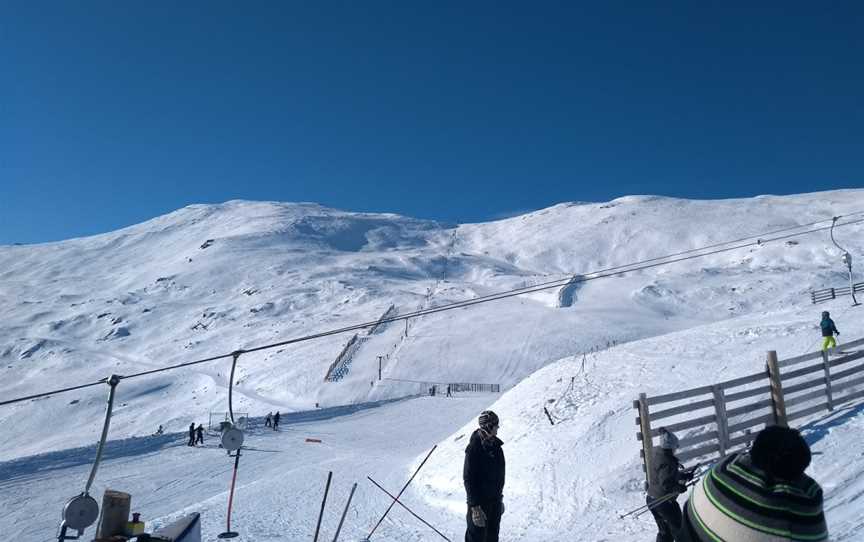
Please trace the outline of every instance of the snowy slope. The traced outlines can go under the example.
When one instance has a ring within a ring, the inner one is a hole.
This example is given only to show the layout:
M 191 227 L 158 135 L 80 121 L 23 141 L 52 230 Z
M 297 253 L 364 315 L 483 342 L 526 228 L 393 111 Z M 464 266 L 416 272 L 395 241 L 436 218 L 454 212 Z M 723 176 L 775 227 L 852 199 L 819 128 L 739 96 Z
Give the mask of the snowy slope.
M 596 270 L 864 209 L 864 189 L 792 196 L 709 202 L 635 196 L 600 204 L 566 204 L 498 222 L 450 226 L 398 216 L 337 211 L 312 204 L 241 202 L 193 206 L 117 232 L 45 245 L 0 247 L 0 396 L 12 397 L 203 357 L 377 318 L 392 304 L 407 311 Z M 241 357 L 234 409 L 258 415 L 273 410 L 290 411 L 386 399 L 416 393 L 424 386 L 399 380 L 493 382 L 516 387 L 495 406 L 516 423 L 502 430 L 512 461 L 509 495 L 522 511 L 516 521 L 526 536 L 551 536 L 533 516 L 542 512 L 574 530 L 608 524 L 595 493 L 581 497 L 592 481 L 613 486 L 607 498 L 621 508 L 638 500 L 631 404 L 635 390 L 677 389 L 697 375 L 734 376 L 744 370 L 734 352 L 745 347 L 753 329 L 793 351 L 812 336 L 812 314 L 807 294 L 811 287 L 839 286 L 846 283 L 838 252 L 823 233 L 583 284 L 567 293 L 571 306 L 559 307 L 560 291 L 552 290 L 412 320 L 406 337 L 400 322 L 364 339 L 344 380 L 325 384 L 324 375 L 351 335 L 334 337 Z M 452 529 L 459 522 L 460 491 L 451 463 L 460 460 L 460 444 L 451 442 L 492 397 L 481 396 L 449 411 L 410 407 L 413 428 L 401 432 L 412 444 L 400 447 L 372 440 L 354 453 L 348 444 L 338 452 L 347 472 L 360 479 L 370 465 L 352 454 L 395 458 L 385 469 L 395 486 L 423 448 L 445 439 L 422 481 L 435 492 L 411 497 L 434 514 L 446 513 Z M 112 439 L 148 435 L 161 423 L 174 432 L 227 406 L 227 361 L 121 383 Z M 55 451 L 63 464 L 72 451 L 91 444 L 97 436 L 107 390 L 100 387 L 1 408 L 0 421 L 7 430 L 7 445 L 0 452 L 0 474 L 20 463 L 43 465 L 32 454 Z M 578 412 L 559 434 L 550 434 L 536 410 L 567 379 L 579 354 L 614 342 L 621 345 L 597 355 L 586 383 L 572 398 Z M 607 467 L 551 468 L 571 448 L 588 456 L 612 458 Z M 379 430 L 393 416 L 390 405 L 363 415 L 357 435 Z M 203 496 L 178 493 L 160 501 L 160 516 L 170 509 L 200 506 Z M 859 225 L 836 231 L 838 240 L 855 255 L 864 253 Z M 126 462 L 157 480 L 165 448 L 143 446 L 158 457 L 150 471 L 133 450 Z M 72 485 L 84 475 L 80 467 L 61 476 L 53 467 L 41 483 Z M 527 481 L 547 476 L 563 482 L 558 489 L 532 489 Z M 377 356 L 385 356 L 385 381 L 377 382 Z M 759 363 L 767 345 L 752 348 L 750 363 Z M 710 348 L 720 351 L 718 361 L 704 361 L 702 354 Z M 275 474 L 262 466 L 256 472 L 262 481 Z M 311 481 L 304 475 L 293 489 L 303 491 Z M 25 500 L 29 506 L 46 505 L 35 495 Z M 670 373 L 669 351 L 681 360 Z M 322 419 L 319 430 L 330 433 L 331 421 Z M 335 457 L 318 458 L 319 471 Z M 253 498 L 267 502 L 269 488 Z M 222 502 L 215 485 L 208 497 Z M 20 521 L 3 519 L 0 530 Z M 222 472 L 225 457 L 213 454 Z

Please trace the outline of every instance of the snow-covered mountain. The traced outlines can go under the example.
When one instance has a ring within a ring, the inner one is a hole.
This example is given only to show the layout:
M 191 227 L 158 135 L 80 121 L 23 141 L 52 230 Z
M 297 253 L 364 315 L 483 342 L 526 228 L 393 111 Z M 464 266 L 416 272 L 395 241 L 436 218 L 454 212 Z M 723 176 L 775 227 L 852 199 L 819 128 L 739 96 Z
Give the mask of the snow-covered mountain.
M 0 396 L 9 398 L 205 357 L 379 318 L 392 306 L 404 312 L 595 271 L 864 210 L 864 189 L 709 202 L 633 195 L 606 203 L 565 204 L 501 221 L 453 226 L 394 215 L 344 212 L 315 205 L 234 201 L 219 205 L 196 205 L 113 233 L 43 245 L 0 247 Z M 512 455 L 509 480 L 519 534 L 506 540 L 556 540 L 555 534 L 583 529 L 610 534 L 586 539 L 627 540 L 638 531 L 615 527 L 611 511 L 637 500 L 639 471 L 630 401 L 638 391 L 680 389 L 696 378 L 725 378 L 753 367 L 767 348 L 802 350 L 813 340 L 808 290 L 847 283 L 839 252 L 823 232 L 603 279 L 422 317 L 408 323 L 394 323 L 360 336 L 344 379 L 325 383 L 324 376 L 353 334 L 346 334 L 242 356 L 236 379 L 235 410 L 257 416 L 272 410 L 297 411 L 390 399 L 417 393 L 424 385 L 405 381 L 501 383 L 508 391 L 495 406 L 504 416 L 502 434 Z M 419 481 L 424 491 L 414 495 L 432 514 L 448 513 L 447 525 L 456 530 L 461 512 L 457 463 L 467 425 L 495 396 L 477 396 L 440 408 L 419 407 L 433 398 L 380 408 L 379 421 L 390 419 L 406 442 L 371 452 L 375 442 L 354 437 L 366 460 L 342 460 L 346 469 L 376 468 L 370 458 L 394 458 L 383 477 L 396 485 L 425 445 L 444 441 Z M 160 423 L 174 432 L 227 407 L 227 360 L 120 383 L 112 439 L 150 435 Z M 61 463 L 70 459 L 65 451 L 92 444 L 101 422 L 107 390 L 99 387 L 0 408 L 6 446 L 0 450 L 0 471 L 28 472 L 29 455 L 52 451 Z M 555 435 L 535 415 L 583 353 L 613 344 L 621 345 L 594 356 L 586 386 L 574 400 L 573 422 Z M 162 515 L 179 508 L 210 509 L 215 530 L 224 488 L 204 486 L 202 495 L 152 499 Z M 864 253 L 860 224 L 836 230 L 836 238 L 855 256 Z M 270 499 L 267 462 L 250 460 L 259 469 L 245 494 Z M 315 431 L 349 424 L 370 432 L 363 411 L 338 422 L 319 421 Z M 569 454 L 606 459 L 568 467 L 558 464 Z M 373 510 L 374 489 L 361 491 L 358 512 Z M 384 530 L 392 540 L 415 540 L 394 524 Z M 78 476 L 79 469 L 50 476 L 52 485 Z M 144 457 L 137 466 L 159 479 L 158 460 L 149 471 Z M 36 496 L 22 499 L 32 505 L 55 507 Z M 378 381 L 378 356 L 383 356 L 385 380 Z M 339 457 L 352 457 L 351 444 L 343 443 Z M 409 414 L 414 425 L 385 417 Z M 309 461 L 330 461 L 327 448 Z M 0 531 L 17 523 L 0 519 Z M 268 540 L 260 532 L 250 540 Z

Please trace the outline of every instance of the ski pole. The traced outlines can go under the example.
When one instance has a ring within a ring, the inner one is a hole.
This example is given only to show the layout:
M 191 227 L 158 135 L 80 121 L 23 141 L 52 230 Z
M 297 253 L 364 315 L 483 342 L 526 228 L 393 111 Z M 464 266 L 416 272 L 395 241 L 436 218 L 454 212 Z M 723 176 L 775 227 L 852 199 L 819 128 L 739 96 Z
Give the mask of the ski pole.
M 631 515 L 636 514 L 636 517 L 648 509 L 655 505 L 665 501 L 669 499 L 673 496 L 677 496 L 679 494 L 677 493 L 670 493 L 659 498 L 655 500 L 650 504 L 646 504 L 636 508 L 624 514 L 619 515 L 619 519 L 622 519 L 626 517 Z

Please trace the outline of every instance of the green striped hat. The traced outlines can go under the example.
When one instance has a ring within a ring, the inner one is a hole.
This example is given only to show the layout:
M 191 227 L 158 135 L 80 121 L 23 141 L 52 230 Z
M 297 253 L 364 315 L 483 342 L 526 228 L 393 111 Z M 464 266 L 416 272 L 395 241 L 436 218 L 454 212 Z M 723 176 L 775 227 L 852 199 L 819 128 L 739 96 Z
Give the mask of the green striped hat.
M 755 466 L 749 453 L 731 455 L 720 461 L 693 488 L 685 510 L 685 529 L 695 541 L 726 542 L 780 542 L 797 541 L 816 542 L 828 540 L 828 533 L 822 507 L 822 490 L 818 483 L 803 473 L 791 480 L 780 479 Z

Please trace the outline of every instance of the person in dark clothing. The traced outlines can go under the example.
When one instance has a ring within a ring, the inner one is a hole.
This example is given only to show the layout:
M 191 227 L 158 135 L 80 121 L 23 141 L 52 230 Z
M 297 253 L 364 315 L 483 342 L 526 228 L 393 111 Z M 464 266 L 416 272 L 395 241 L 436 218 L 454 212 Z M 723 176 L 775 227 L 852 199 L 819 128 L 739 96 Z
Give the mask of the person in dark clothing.
M 502 447 L 503 442 L 496 436 L 500 425 L 497 414 L 488 410 L 481 413 L 479 420 L 479 428 L 473 432 L 466 448 L 463 469 L 463 479 L 466 492 L 468 509 L 466 518 L 467 526 L 464 542 L 498 542 L 501 517 L 505 509 L 503 502 L 503 490 L 505 479 L 505 459 Z
M 830 317 L 830 314 L 827 310 L 822 313 L 822 318 L 820 324 L 823 340 L 822 350 L 826 351 L 830 348 L 836 347 L 836 342 L 834 338 L 835 334 L 839 336 L 839 333 L 834 322 Z
M 278 410 L 273 418 L 273 429 L 275 432 L 278 428 L 279 423 L 280 419 L 280 413 Z
M 272 412 L 270 413 L 268 413 L 265 418 L 265 427 L 272 427 Z
M 660 428 L 660 447 L 653 447 L 652 454 L 651 471 L 650 481 L 647 492 L 646 502 L 649 506 L 658 528 L 656 542 L 675 542 L 682 525 L 682 515 L 676 496 L 687 491 L 686 484 L 692 476 L 692 472 L 682 471 L 682 467 L 674 452 L 678 447 L 678 440 L 676 436 L 665 428 Z
M 199 424 L 199 425 L 196 430 L 196 439 L 195 444 L 199 443 L 203 445 L 204 444 L 204 440 L 203 436 L 204 432 L 203 428 L 203 424 Z
M 451 397 L 451 386 L 448 384 L 446 388 L 446 397 Z
M 187 445 L 190 446 L 194 446 L 195 444 L 195 426 L 194 422 L 190 424 L 189 429 L 189 439 Z

